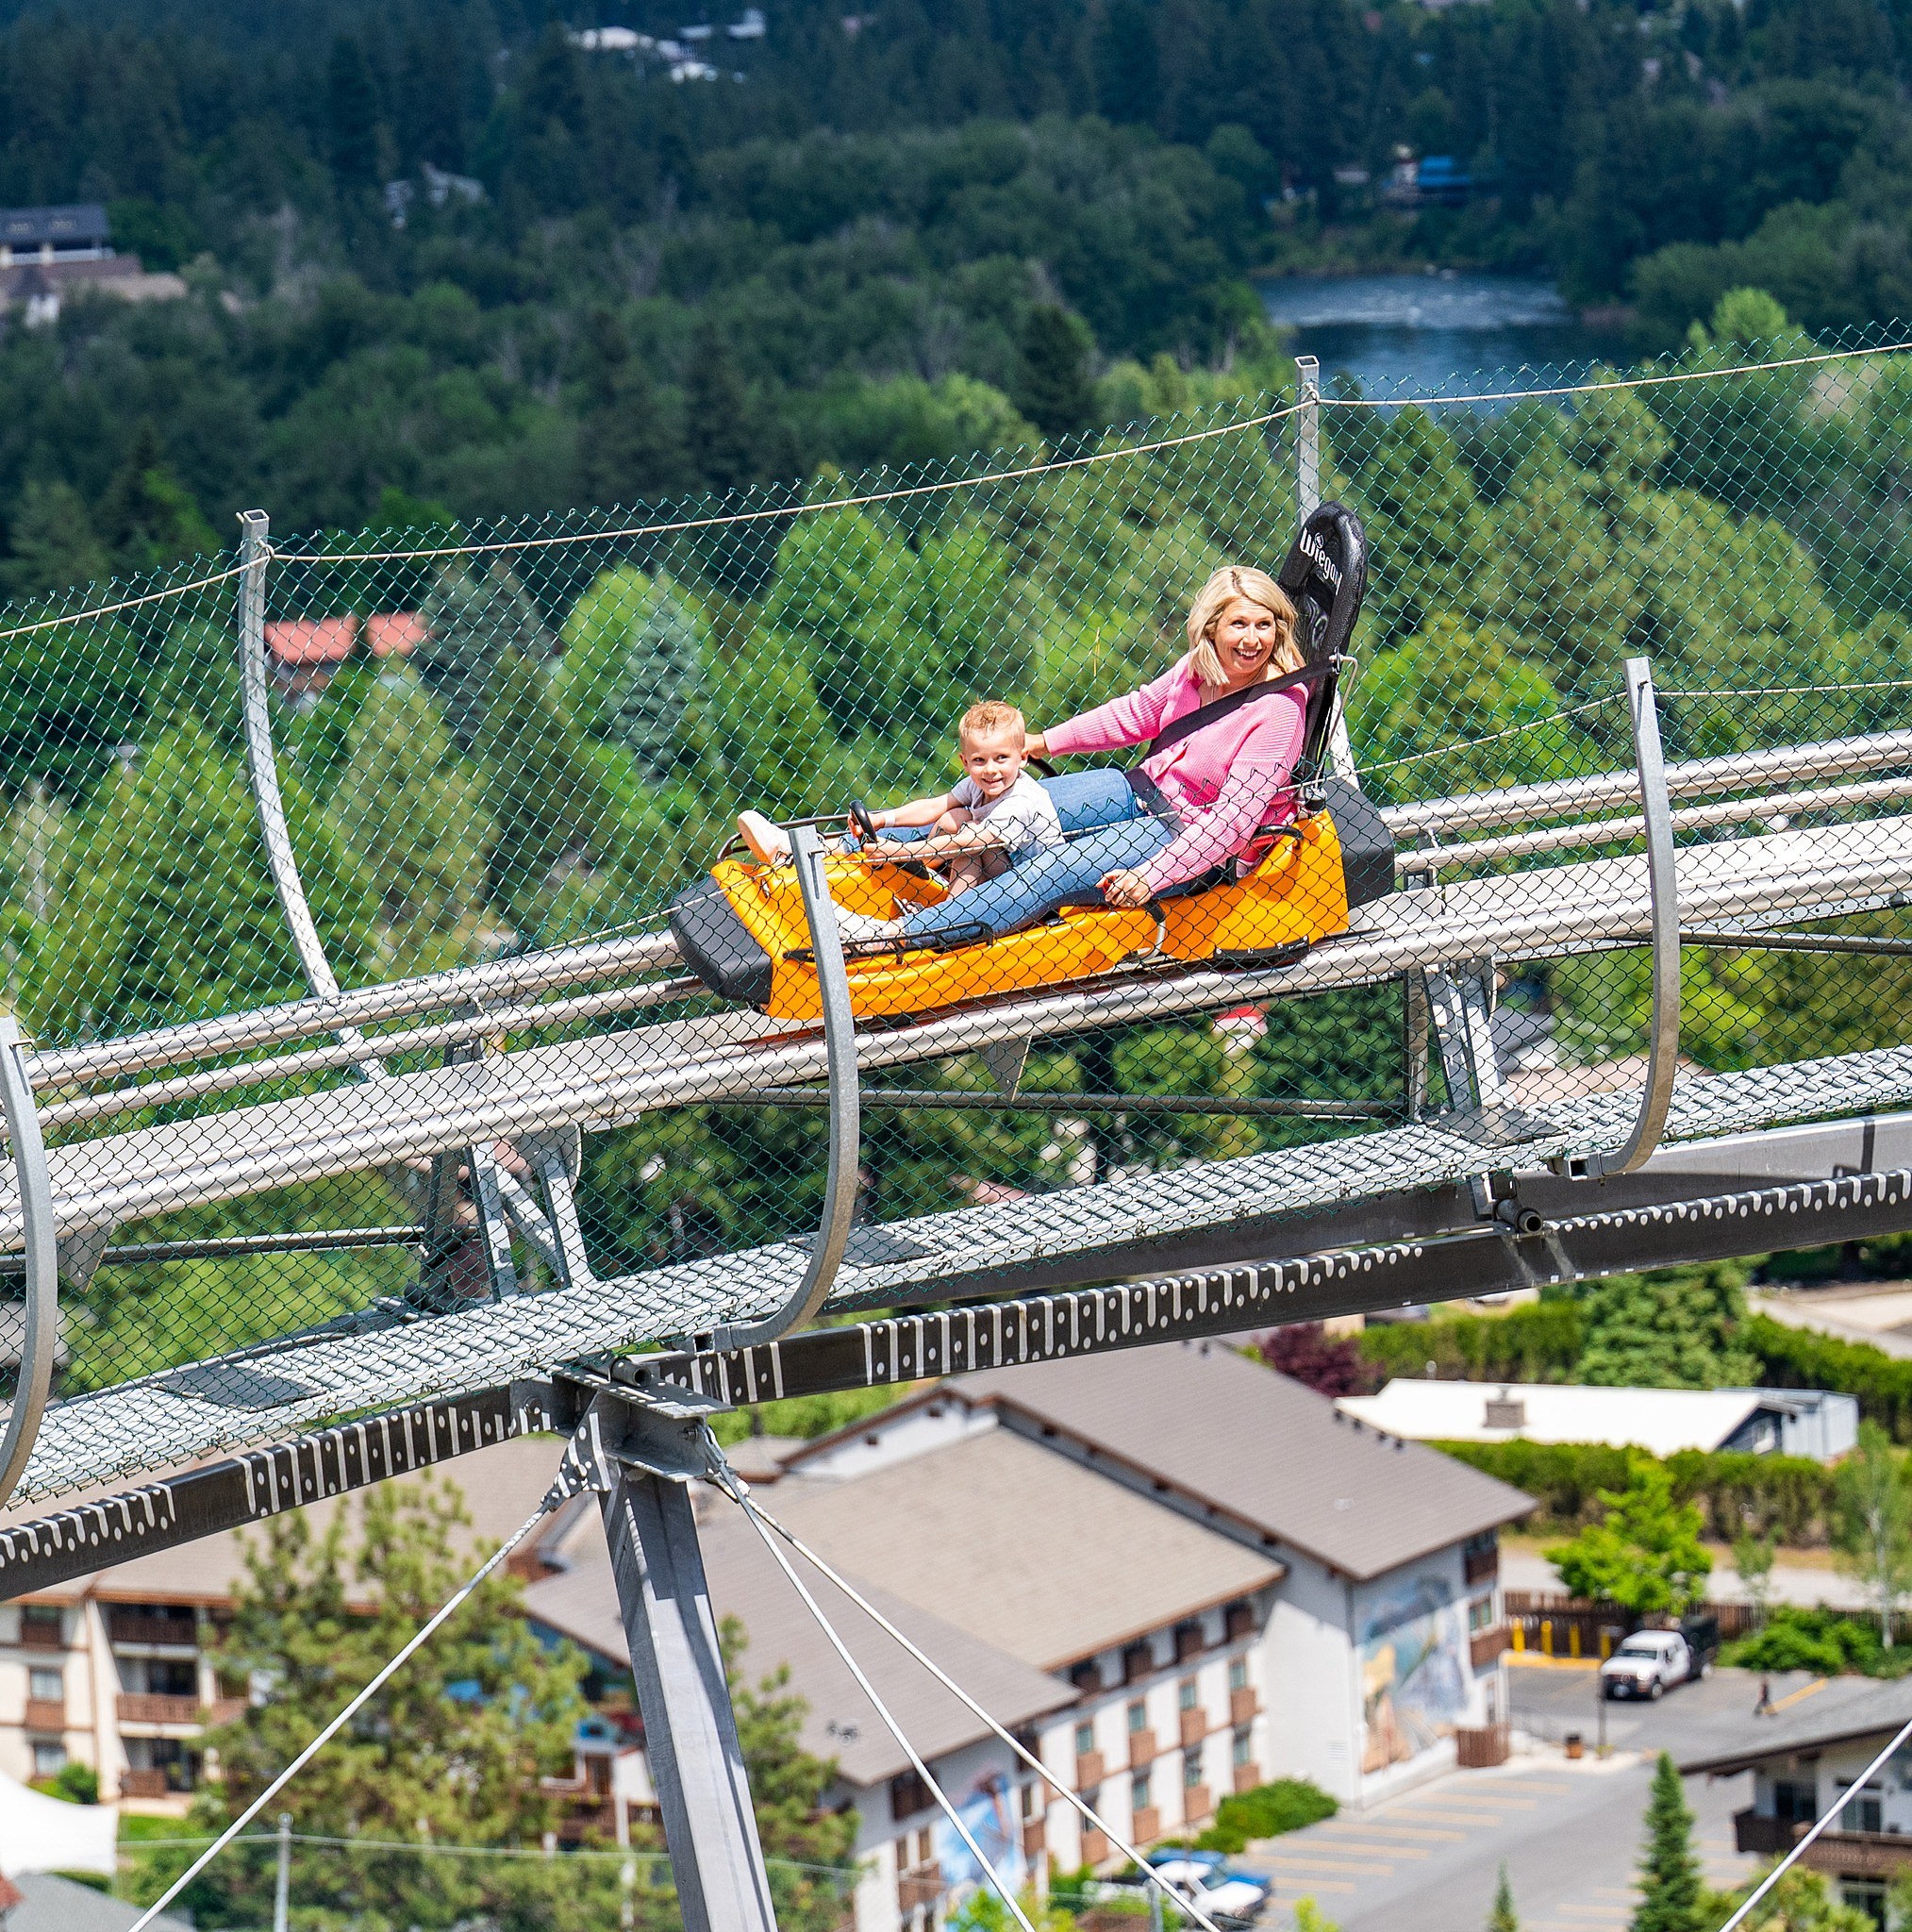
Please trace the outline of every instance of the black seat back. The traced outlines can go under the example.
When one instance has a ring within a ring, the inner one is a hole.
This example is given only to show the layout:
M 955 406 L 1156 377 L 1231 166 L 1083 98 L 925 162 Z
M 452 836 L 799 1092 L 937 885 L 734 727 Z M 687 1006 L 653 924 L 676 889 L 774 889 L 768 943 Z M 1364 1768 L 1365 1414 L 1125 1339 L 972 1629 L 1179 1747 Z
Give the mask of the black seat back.
M 1297 638 L 1308 664 L 1331 664 L 1329 675 L 1310 686 L 1303 750 L 1296 770 L 1304 783 L 1317 783 L 1325 766 L 1328 735 L 1334 714 L 1339 674 L 1338 660 L 1350 656 L 1350 644 L 1365 592 L 1367 578 L 1367 548 L 1364 528 L 1355 512 L 1337 503 L 1322 504 L 1305 520 L 1276 576 L 1297 609 Z

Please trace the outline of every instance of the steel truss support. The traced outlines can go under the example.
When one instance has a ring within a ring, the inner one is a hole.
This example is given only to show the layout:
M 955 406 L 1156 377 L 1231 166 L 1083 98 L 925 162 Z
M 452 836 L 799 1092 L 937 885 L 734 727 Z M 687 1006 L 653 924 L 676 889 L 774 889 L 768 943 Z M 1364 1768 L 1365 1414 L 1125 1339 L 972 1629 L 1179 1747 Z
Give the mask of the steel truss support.
M 644 1730 L 647 1759 L 657 1794 L 685 1932 L 776 1932 L 774 1913 L 689 1491 L 689 1483 L 723 1468 L 707 1416 L 721 1406 L 680 1391 L 643 1391 L 606 1387 L 591 1395 L 573 1440 L 574 1456 L 590 1445 Z
M 1912 1231 L 1912 1112 L 1665 1148 L 1644 1171 L 1588 1183 L 1540 1171 L 1502 1177 L 1506 1193 L 1484 1223 L 1465 1184 L 1355 1202 L 1326 1212 L 1239 1224 L 1211 1238 L 1171 1238 L 1073 1259 L 1073 1283 L 1154 1265 L 1156 1277 L 1112 1288 L 1041 1289 L 1056 1261 L 946 1279 L 943 1298 L 993 1295 L 949 1310 L 820 1329 L 751 1348 L 621 1357 L 554 1376 L 568 1394 L 534 1381 L 434 1403 L 303 1436 L 0 1531 L 0 1600 L 49 1588 L 102 1567 L 186 1543 L 526 1432 L 569 1424 L 613 1384 L 634 1391 L 640 1377 L 733 1405 L 885 1385 L 927 1375 L 1201 1337 L 1655 1267 Z

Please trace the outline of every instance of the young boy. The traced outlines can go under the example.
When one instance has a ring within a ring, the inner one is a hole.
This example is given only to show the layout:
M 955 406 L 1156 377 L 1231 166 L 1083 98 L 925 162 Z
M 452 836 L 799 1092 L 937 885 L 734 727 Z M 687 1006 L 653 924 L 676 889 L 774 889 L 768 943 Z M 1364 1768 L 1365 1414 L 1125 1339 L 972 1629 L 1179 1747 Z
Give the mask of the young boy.
M 989 701 L 971 707 L 960 722 L 957 739 L 965 775 L 949 792 L 871 814 L 877 830 L 930 828 L 928 836 L 910 840 L 881 839 L 864 849 L 873 857 L 948 864 L 948 890 L 953 896 L 1001 874 L 1033 852 L 1064 844 L 1058 815 L 1046 791 L 1026 771 L 1025 726 L 1022 712 L 1006 703 Z M 790 857 L 790 842 L 781 828 L 758 812 L 745 811 L 738 820 L 740 833 L 754 855 L 765 863 L 785 862 Z

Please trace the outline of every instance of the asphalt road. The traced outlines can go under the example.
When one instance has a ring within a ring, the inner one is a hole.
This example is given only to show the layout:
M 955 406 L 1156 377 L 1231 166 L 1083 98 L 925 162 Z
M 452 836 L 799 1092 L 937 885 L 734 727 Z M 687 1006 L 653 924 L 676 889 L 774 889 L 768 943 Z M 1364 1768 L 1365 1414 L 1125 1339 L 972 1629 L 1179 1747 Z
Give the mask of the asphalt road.
M 1482 1932 L 1502 1862 L 1507 1864 L 1523 1932 L 1623 1932 L 1637 1902 L 1633 1887 L 1654 1754 L 1666 1748 L 1678 1759 L 1727 1750 L 1759 1736 L 1764 1721 L 1752 1716 L 1759 1680 L 1742 1672 L 1718 1671 L 1705 1682 L 1677 1688 L 1657 1704 L 1606 1706 L 1609 1757 L 1593 1757 L 1598 1724 L 1591 1669 L 1528 1665 L 1510 1669 L 1515 1724 L 1530 1728 L 1536 1749 L 1492 1771 L 1452 1773 L 1361 1813 L 1353 1811 L 1249 1851 L 1238 1862 L 1274 1877 L 1278 1902 L 1261 1922 L 1273 1932 L 1292 1925 L 1292 1902 L 1306 1894 L 1345 1932 Z M 1751 1801 L 1751 1775 L 1688 1781 L 1687 1797 L 1697 1817 L 1696 1840 L 1708 1883 L 1741 1884 L 1760 1863 L 1733 1850 L 1732 1814 Z M 1772 1679 L 1774 1701 L 1837 1707 L 1862 1679 L 1826 1685 L 1794 1674 Z M 1559 1741 L 1571 1728 L 1584 1732 L 1588 1757 L 1568 1761 Z

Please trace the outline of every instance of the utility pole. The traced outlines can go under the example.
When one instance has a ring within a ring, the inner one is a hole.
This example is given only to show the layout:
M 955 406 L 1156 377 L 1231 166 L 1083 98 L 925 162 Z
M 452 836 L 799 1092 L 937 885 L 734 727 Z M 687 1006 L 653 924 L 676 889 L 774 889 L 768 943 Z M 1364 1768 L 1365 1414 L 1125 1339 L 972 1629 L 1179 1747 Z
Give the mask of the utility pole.
M 276 1856 L 276 1873 L 274 1911 L 274 1932 L 289 1932 L 290 1887 L 292 1818 L 291 1814 L 282 1812 L 278 1819 Z

